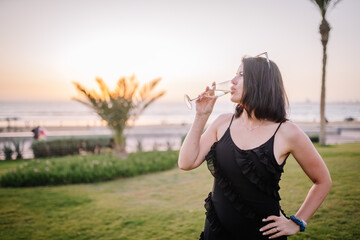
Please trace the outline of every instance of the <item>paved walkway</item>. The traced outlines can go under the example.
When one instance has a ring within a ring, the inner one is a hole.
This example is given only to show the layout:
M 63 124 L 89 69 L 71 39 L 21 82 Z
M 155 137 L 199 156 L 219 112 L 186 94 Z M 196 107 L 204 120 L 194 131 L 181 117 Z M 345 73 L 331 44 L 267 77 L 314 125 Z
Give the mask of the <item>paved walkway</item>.
M 173 149 L 179 149 L 181 144 L 181 139 L 188 131 L 191 125 L 168 125 L 162 126 L 139 126 L 128 129 L 124 132 L 127 136 L 127 150 L 130 152 L 136 151 L 138 143 L 140 140 L 145 150 L 152 150 L 155 146 L 159 149 L 166 149 L 170 143 Z M 360 142 L 360 126 L 356 125 L 329 125 L 327 128 L 327 144 L 336 144 Z M 83 128 L 73 127 L 75 128 L 48 129 L 48 139 L 76 136 L 98 136 L 111 135 L 111 131 L 105 127 L 93 128 Z M 32 150 L 30 146 L 33 140 L 32 133 L 29 131 L 25 132 L 4 132 L 0 133 L 0 150 L 5 142 L 9 142 L 13 138 L 21 138 L 25 140 L 24 151 L 24 158 L 33 158 Z M 298 123 L 299 127 L 305 131 L 310 136 L 319 134 L 319 128 L 318 124 L 304 123 L 305 124 Z M 0 152 L 0 159 L 4 158 L 2 150 Z
M 327 138 L 326 143 L 329 144 L 338 144 L 347 143 L 360 142 L 360 131 L 343 130 L 340 134 L 328 134 L 326 140 Z

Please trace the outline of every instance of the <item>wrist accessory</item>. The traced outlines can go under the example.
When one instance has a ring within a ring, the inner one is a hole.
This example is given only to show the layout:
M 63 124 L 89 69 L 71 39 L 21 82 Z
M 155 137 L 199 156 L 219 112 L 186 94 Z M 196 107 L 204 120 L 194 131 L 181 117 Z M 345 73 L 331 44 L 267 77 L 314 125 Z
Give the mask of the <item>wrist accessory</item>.
M 299 226 L 300 226 L 300 231 L 303 232 L 305 231 L 305 226 L 306 228 L 307 224 L 304 220 L 299 220 L 301 219 L 297 218 L 293 215 L 291 215 L 290 217 L 290 221 L 291 220 L 296 224 Z

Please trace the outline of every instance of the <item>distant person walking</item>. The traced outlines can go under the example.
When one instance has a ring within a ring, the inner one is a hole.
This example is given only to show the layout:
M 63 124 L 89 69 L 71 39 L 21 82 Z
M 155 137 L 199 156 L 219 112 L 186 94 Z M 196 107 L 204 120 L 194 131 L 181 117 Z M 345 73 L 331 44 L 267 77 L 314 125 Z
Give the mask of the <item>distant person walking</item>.
M 32 130 L 32 131 L 34 135 L 34 137 L 33 135 L 34 139 L 39 140 L 45 140 L 47 136 L 46 137 L 46 133 L 45 129 L 41 128 L 40 127 L 39 125 L 38 127 L 37 127 L 33 129 Z
M 202 135 L 203 130 L 216 102 L 216 98 L 208 97 L 209 87 L 200 95 L 200 99 L 196 101 L 196 116 L 191 128 L 186 137 L 180 151 L 178 162 L 180 169 L 189 170 L 199 167 L 205 159 L 211 174 L 215 177 L 213 189 L 205 201 L 206 217 L 204 232 L 200 235 L 200 239 L 211 240 L 232 240 L 284 239 L 301 231 L 305 231 L 307 223 L 324 200 L 331 187 L 331 180 L 328 169 L 306 134 L 295 124 L 287 120 L 286 116 L 287 98 L 283 85 L 281 74 L 276 64 L 268 59 L 267 52 L 254 57 L 244 58 L 232 81 L 231 94 L 231 101 L 238 104 L 234 114 L 224 114 L 219 116 L 207 129 Z M 296 213 L 288 218 L 280 207 L 279 182 L 286 160 L 291 153 L 313 183 L 305 200 Z

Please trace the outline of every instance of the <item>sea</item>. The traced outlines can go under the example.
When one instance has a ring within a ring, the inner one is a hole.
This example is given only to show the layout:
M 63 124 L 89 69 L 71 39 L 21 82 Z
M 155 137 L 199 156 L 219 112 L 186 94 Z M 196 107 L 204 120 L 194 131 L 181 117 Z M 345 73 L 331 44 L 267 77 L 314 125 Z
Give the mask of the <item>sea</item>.
M 0 101 L 0 129 L 23 127 L 33 127 L 37 126 L 48 127 L 85 127 L 83 126 L 94 127 L 105 126 L 106 124 L 91 108 L 79 102 L 71 100 L 65 100 L 63 101 Z M 189 124 L 193 121 L 195 114 L 195 109 L 189 110 L 183 101 L 176 101 L 169 102 L 159 101 L 152 104 L 134 121 L 129 123 L 133 125 L 160 125 L 183 124 Z M 326 119 L 330 122 L 337 122 L 352 119 L 356 121 L 360 121 L 360 102 L 354 102 L 350 103 L 326 103 Z M 288 118 L 295 122 L 319 122 L 320 118 L 320 104 L 313 102 L 295 102 L 290 104 L 288 112 Z M 211 121 L 221 114 L 224 113 L 234 112 L 235 105 L 226 101 L 218 101 L 215 106 L 209 121 Z
M 5 159 L 2 148 L 5 143 L 11 144 L 11 138 L 18 137 L 24 139 L 23 152 L 24 159 L 33 159 L 33 154 L 31 149 L 32 137 L 32 133 L 28 130 L 38 126 L 48 130 L 52 129 L 51 135 L 49 130 L 48 138 L 55 138 L 60 136 L 87 135 L 101 134 L 106 135 L 111 133 L 109 129 L 105 127 L 106 123 L 90 108 L 76 101 L 67 100 L 69 101 L 0 101 L 0 160 Z M 133 133 L 127 136 L 126 149 L 130 153 L 138 150 L 139 140 L 145 151 L 156 149 L 161 150 L 166 150 L 170 145 L 172 149 L 179 149 L 181 145 L 181 138 L 186 132 L 193 120 L 195 115 L 195 109 L 189 110 L 184 102 L 179 101 L 175 102 L 163 102 L 159 101 L 154 103 L 147 108 L 135 122 L 130 122 L 130 124 L 136 127 L 131 128 Z M 297 103 L 291 103 L 288 113 L 288 118 L 294 122 L 303 123 L 318 123 L 320 118 L 319 103 L 307 102 L 301 102 Z M 326 117 L 329 122 L 343 122 L 347 119 L 352 119 L 355 121 L 360 121 L 360 103 L 328 103 L 326 106 Z M 222 113 L 234 112 L 235 105 L 223 98 L 218 100 L 209 119 L 209 123 Z M 84 134 L 81 129 L 87 129 Z M 355 136 L 360 139 L 358 135 Z

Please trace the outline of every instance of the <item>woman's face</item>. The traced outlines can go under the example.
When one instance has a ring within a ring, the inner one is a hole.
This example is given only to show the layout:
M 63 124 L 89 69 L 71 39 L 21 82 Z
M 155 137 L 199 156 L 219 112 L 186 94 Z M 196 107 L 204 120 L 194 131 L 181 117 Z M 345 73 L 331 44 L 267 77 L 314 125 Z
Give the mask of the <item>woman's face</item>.
M 235 76 L 231 81 L 233 85 L 231 88 L 231 101 L 235 103 L 240 103 L 241 97 L 242 97 L 243 87 L 243 64 L 241 64 L 238 69 Z

